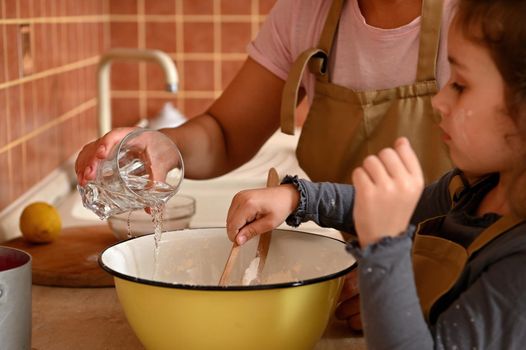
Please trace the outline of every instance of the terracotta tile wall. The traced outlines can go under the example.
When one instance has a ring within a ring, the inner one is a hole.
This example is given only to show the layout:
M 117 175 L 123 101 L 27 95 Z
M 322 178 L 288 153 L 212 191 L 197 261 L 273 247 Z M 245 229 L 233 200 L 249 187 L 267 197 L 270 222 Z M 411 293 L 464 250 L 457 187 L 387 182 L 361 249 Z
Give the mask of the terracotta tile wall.
M 87 142 L 96 137 L 96 65 L 101 53 L 112 47 L 127 47 L 159 49 L 168 53 L 176 63 L 180 78 L 180 90 L 175 96 L 164 91 L 164 80 L 160 68 L 154 65 L 116 62 L 112 67 L 112 96 L 113 126 L 131 125 L 141 119 L 155 116 L 165 102 L 170 101 L 186 115 L 190 117 L 202 112 L 222 91 L 246 58 L 245 47 L 256 34 L 266 15 L 276 0 L 0 0 L 0 212 L 59 166 Z M 30 48 L 34 64 L 24 66 L 23 46 Z M 22 32 L 27 27 L 30 32 L 30 43 L 25 45 Z
M 95 74 L 97 61 L 100 53 L 109 47 L 108 3 L 104 0 L 77 1 L 71 0 L 0 0 L 0 211 L 57 168 L 85 143 L 96 136 L 95 99 Z M 29 30 L 29 39 L 24 41 L 23 30 Z M 24 53 L 29 51 L 33 59 L 33 65 Z
M 110 4 L 111 47 L 133 47 L 163 50 L 171 56 L 176 64 L 180 79 L 180 91 L 175 95 L 164 91 L 164 79 L 161 69 L 154 64 L 114 63 L 112 67 L 112 100 L 113 126 L 121 126 L 136 122 L 141 118 L 151 118 L 156 116 L 164 103 L 170 101 L 188 117 L 194 116 L 204 111 L 229 83 L 246 58 L 246 46 L 256 34 L 266 15 L 276 0 L 112 0 Z

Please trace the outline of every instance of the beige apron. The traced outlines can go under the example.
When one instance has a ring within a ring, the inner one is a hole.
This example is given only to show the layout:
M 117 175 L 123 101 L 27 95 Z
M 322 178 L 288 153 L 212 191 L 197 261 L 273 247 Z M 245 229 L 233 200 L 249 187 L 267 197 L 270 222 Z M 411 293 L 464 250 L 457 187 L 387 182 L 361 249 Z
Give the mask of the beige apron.
M 466 248 L 456 243 L 443 238 L 429 235 L 434 232 L 445 216 L 441 216 L 426 220 L 418 225 L 417 232 L 414 240 L 412 256 L 416 287 L 424 315 L 429 320 L 430 311 L 435 302 L 452 288 L 457 281 L 464 269 L 467 262 L 471 256 L 497 237 L 523 222 L 525 220 L 512 216 L 504 216 L 481 232 L 473 242 Z M 452 179 L 450 186 L 450 192 L 453 196 L 462 186 L 459 175 Z
M 300 137 L 296 153 L 300 166 L 312 180 L 350 183 L 353 169 L 360 165 L 367 155 L 376 153 L 385 147 L 392 146 L 395 139 L 400 136 L 408 137 L 421 162 L 427 182 L 437 178 L 452 167 L 442 142 L 437 124 L 439 117 L 431 106 L 431 97 L 438 91 L 435 76 L 435 66 L 440 36 L 440 26 L 442 14 L 442 0 L 424 0 L 423 5 L 416 84 L 383 90 L 358 92 L 331 83 L 328 70 L 329 56 L 336 32 L 344 0 L 334 0 L 327 18 L 317 47 L 306 51 L 297 58 L 293 65 L 283 91 L 281 111 L 281 128 L 284 133 L 294 134 L 295 122 L 295 111 L 301 78 L 307 65 L 312 73 L 316 76 L 315 95 Z

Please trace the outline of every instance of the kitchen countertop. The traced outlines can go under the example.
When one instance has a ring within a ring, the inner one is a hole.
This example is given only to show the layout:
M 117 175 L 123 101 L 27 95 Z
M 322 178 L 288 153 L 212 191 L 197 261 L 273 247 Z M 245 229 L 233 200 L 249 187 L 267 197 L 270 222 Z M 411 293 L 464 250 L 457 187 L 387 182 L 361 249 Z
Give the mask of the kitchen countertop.
M 119 302 L 114 288 L 69 288 L 49 287 L 33 285 L 33 315 L 32 346 L 33 350 L 95 350 L 102 349 L 117 350 L 122 349 L 131 350 L 143 348 L 128 323 Z M 297 139 L 277 132 L 252 160 L 236 171 L 216 179 L 200 181 L 184 180 L 179 193 L 192 196 L 196 199 L 196 212 L 190 227 L 213 227 L 224 226 L 227 210 L 233 195 L 241 189 L 265 186 L 267 172 L 270 167 L 275 167 L 282 178 L 286 174 L 296 174 L 305 177 L 298 165 L 294 153 Z M 329 325 L 323 337 L 316 346 L 314 350 L 338 350 L 342 349 L 359 350 L 365 349 L 363 337 L 350 334 L 344 323 L 334 320 Z M 65 227 L 99 224 L 105 225 L 90 212 L 82 207 L 78 193 L 72 193 L 58 208 Z M 311 223 L 300 226 L 300 230 L 341 238 L 340 232 L 334 230 L 321 228 Z
M 144 349 L 130 327 L 121 308 L 114 288 L 66 288 L 48 287 L 33 285 L 32 298 L 33 319 L 32 326 L 32 350 L 97 350 L 101 349 L 116 350 L 135 350 Z M 351 334 L 347 330 L 344 322 L 332 320 L 323 337 L 315 346 L 314 350 L 366 350 L 363 337 Z

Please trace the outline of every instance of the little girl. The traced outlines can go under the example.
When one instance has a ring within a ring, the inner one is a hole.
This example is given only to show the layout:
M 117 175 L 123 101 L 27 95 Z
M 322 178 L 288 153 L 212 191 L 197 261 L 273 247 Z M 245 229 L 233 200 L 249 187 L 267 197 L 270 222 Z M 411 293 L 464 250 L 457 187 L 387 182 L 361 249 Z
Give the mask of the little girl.
M 243 191 L 234 196 L 227 218 L 228 236 L 240 244 L 285 222 L 294 226 L 311 219 L 320 225 L 357 233 L 358 241 L 349 244 L 348 250 L 358 259 L 362 317 L 367 349 L 523 349 L 526 342 L 526 162 L 526 0 L 460 0 L 449 33 L 448 50 L 451 73 L 449 83 L 433 98 L 433 106 L 443 115 L 440 124 L 445 145 L 456 168 L 425 189 L 420 164 L 407 139 L 398 139 L 394 146 L 366 159 L 353 173 L 354 186 L 329 183 L 314 183 L 288 176 L 280 187 Z

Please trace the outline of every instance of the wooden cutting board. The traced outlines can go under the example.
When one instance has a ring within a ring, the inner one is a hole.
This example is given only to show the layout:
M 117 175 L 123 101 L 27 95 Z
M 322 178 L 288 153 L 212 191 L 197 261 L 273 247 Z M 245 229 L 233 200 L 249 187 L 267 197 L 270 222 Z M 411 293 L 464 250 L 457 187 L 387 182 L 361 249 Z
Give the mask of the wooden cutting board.
M 108 246 L 115 244 L 117 240 L 106 225 L 73 227 L 63 229 L 60 235 L 54 242 L 46 244 L 36 244 L 28 243 L 21 237 L 1 244 L 3 245 L 23 250 L 32 255 L 32 280 L 33 284 L 48 286 L 73 287 L 106 287 L 114 285 L 112 276 L 101 268 L 98 263 L 99 254 Z

